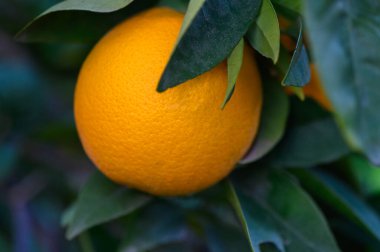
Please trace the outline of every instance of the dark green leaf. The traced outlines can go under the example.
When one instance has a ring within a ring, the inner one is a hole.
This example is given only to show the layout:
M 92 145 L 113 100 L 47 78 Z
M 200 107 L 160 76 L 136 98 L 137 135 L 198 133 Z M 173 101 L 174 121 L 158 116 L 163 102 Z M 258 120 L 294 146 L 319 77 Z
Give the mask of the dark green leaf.
M 367 229 L 370 232 L 380 241 L 380 217 L 373 211 L 371 207 L 367 204 L 347 186 L 340 181 L 325 173 L 300 169 L 298 170 L 294 170 L 306 187 L 316 195 L 338 211 L 345 215 L 353 221 Z
M 259 159 L 269 152 L 280 140 L 284 134 L 289 108 L 289 103 L 287 95 L 284 92 L 281 86 L 277 83 L 269 82 L 269 81 L 263 85 L 264 91 L 264 101 L 263 108 L 261 114 L 260 124 L 258 133 L 253 144 L 251 148 L 246 155 L 239 163 L 246 164 L 252 162 Z
M 379 67 L 380 63 L 380 2 L 371 0 L 353 1 L 308 0 L 305 4 L 305 15 L 312 51 L 328 97 L 332 103 L 337 120 L 347 140 L 351 146 L 362 151 L 376 164 L 380 164 L 380 131 L 378 127 L 380 123 L 380 114 L 378 110 L 380 103 L 380 91 L 379 87 L 380 73 Z
M 221 107 L 223 109 L 227 103 L 230 99 L 234 91 L 235 86 L 243 61 L 244 43 L 244 39 L 241 39 L 237 46 L 234 49 L 231 54 L 228 58 L 227 62 L 228 76 L 228 82 L 227 87 L 226 94 L 225 98 Z
M 303 9 L 303 0 L 272 0 L 274 4 L 277 4 L 296 13 L 301 14 Z
M 97 40 L 107 31 L 116 24 L 132 14 L 145 8 L 152 5 L 153 1 L 137 1 L 128 8 L 121 10 L 123 8 L 133 2 L 133 0 L 118 0 L 114 1 L 92 0 L 68 0 L 55 5 L 41 14 L 24 27 L 16 36 L 19 41 L 38 42 L 67 42 L 84 43 L 93 42 Z M 109 13 L 116 11 L 115 13 Z
M 161 0 L 160 2 L 159 0 L 158 6 L 162 6 L 169 7 L 178 11 L 181 12 L 185 13 L 189 3 L 189 0 L 175 0 L 177 1 L 169 0 Z
M 150 197 L 142 193 L 115 184 L 98 172 L 95 172 L 88 180 L 81 191 L 78 199 L 75 205 L 75 211 L 72 219 L 68 226 L 67 237 L 71 239 L 85 230 L 94 226 L 114 219 L 130 213 L 148 203 L 150 199 Z
M 295 181 L 293 177 L 284 172 L 264 170 L 262 174 L 245 169 L 239 176 L 234 179 L 234 185 L 238 186 L 261 206 L 271 217 L 281 231 L 283 240 L 286 241 L 284 249 L 288 252 L 312 251 L 319 252 L 337 252 L 339 250 L 328 226 L 326 220 L 318 208 L 312 200 Z
M 357 155 L 351 155 L 345 159 L 344 163 L 351 175 L 353 179 L 357 186 L 363 194 L 367 196 L 371 196 L 380 195 L 380 171 L 379 167 L 372 165 L 368 160 L 361 156 Z
M 279 251 L 284 251 L 284 245 L 281 237 L 273 221 L 259 205 L 255 203 L 256 202 L 238 191 L 236 191 L 233 184 L 229 182 L 229 195 L 230 201 L 233 206 L 242 225 L 251 246 L 252 252 L 261 252 L 260 245 L 266 243 L 272 243 L 276 246 Z
M 277 61 L 279 56 L 280 46 L 280 29 L 276 13 L 274 9 L 270 0 L 263 0 L 259 15 L 256 21 L 251 26 L 248 31 L 246 36 L 252 47 L 254 48 L 264 56 L 270 58 L 275 64 Z
M 303 27 L 302 22 L 303 21 L 299 20 L 299 33 L 297 41 L 296 48 L 294 52 L 287 72 L 282 82 L 283 85 L 288 86 L 292 86 L 301 87 L 307 84 L 310 80 L 311 73 L 310 72 L 309 61 L 305 46 L 303 44 Z
M 131 251 L 138 252 L 143 252 L 154 249 L 162 245 L 174 242 L 179 242 L 185 240 L 189 233 L 190 232 L 186 229 L 184 217 L 179 208 L 174 208 L 168 205 L 161 204 L 157 204 L 147 208 L 140 212 L 130 221 L 130 225 L 127 226 L 127 234 L 122 243 L 120 250 L 127 252 Z
M 295 126 L 289 128 L 281 142 L 268 157 L 267 160 L 271 165 L 278 167 L 308 167 L 323 163 L 329 162 L 349 153 L 349 149 L 342 138 L 338 129 L 333 119 L 328 117 L 303 124 Z
M 159 83 L 157 90 L 162 92 L 171 87 L 178 85 L 203 73 L 209 70 L 225 59 L 230 53 L 247 31 L 250 25 L 254 20 L 258 13 L 261 5 L 261 0 L 253 0 L 249 1 L 239 0 L 206 0 L 182 36 L 173 52 Z
M 250 252 L 250 247 L 248 242 L 244 235 L 239 226 L 234 226 L 224 223 L 221 219 L 216 217 L 212 215 L 207 215 L 203 216 L 198 213 L 196 217 L 197 224 L 200 226 L 201 230 L 210 252 L 229 252 L 233 251 L 246 252 Z
M 180 41 L 184 33 L 185 33 L 195 17 L 196 16 L 203 5 L 205 1 L 206 0 L 190 0 L 185 15 L 181 28 L 180 32 L 178 36 L 177 41 L 178 42 Z

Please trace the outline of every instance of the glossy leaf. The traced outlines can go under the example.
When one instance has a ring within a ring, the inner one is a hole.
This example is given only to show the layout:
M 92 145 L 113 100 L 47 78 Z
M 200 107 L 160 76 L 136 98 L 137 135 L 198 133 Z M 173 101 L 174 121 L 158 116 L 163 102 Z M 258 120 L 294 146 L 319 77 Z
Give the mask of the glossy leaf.
M 287 86 L 291 86 L 302 87 L 307 84 L 310 80 L 311 76 L 308 57 L 305 46 L 303 44 L 303 27 L 301 19 L 299 22 L 299 33 L 297 41 L 296 48 L 294 52 L 287 72 L 282 82 L 283 85 Z
M 230 99 L 234 91 L 234 90 L 243 61 L 244 45 L 244 39 L 241 39 L 237 46 L 236 46 L 227 60 L 228 80 L 226 94 L 225 98 L 221 106 L 222 110 L 226 105 Z
M 321 199 L 356 223 L 364 227 L 370 232 L 380 241 L 380 218 L 372 208 L 368 205 L 346 185 L 342 182 L 326 173 L 300 169 L 294 171 L 308 189 Z
M 353 148 L 363 151 L 375 164 L 380 164 L 380 131 L 376 125 L 380 125 L 379 101 L 380 95 L 379 83 L 380 75 L 380 51 L 379 47 L 380 41 L 380 2 L 371 0 L 355 1 L 337 1 L 323 0 L 319 1 L 307 0 L 305 4 L 305 17 L 314 58 L 323 82 L 323 86 L 329 99 L 332 103 L 336 118 L 346 139 Z
M 268 157 L 267 161 L 272 165 L 278 167 L 310 167 L 315 165 L 332 161 L 349 153 L 349 149 L 341 136 L 336 124 L 332 118 L 324 118 L 296 126 L 290 127 L 280 143 Z
M 284 92 L 279 84 L 268 81 L 263 85 L 264 91 L 264 99 L 263 108 L 261 114 L 260 124 L 258 132 L 254 142 L 252 146 L 245 156 L 240 162 L 242 164 L 246 164 L 259 159 L 269 152 L 282 138 L 286 127 L 286 123 L 288 115 L 289 107 L 288 97 Z
M 284 245 L 282 239 L 278 230 L 273 221 L 259 205 L 253 200 L 241 193 L 235 190 L 233 183 L 229 183 L 229 195 L 230 201 L 242 225 L 253 252 L 261 252 L 260 245 L 266 243 L 271 243 L 275 245 L 278 250 L 284 252 Z
M 98 172 L 95 172 L 88 180 L 81 191 L 81 192 L 75 205 L 75 210 L 71 221 L 68 225 L 67 236 L 70 240 L 85 230 L 94 226 L 114 219 L 126 215 L 143 206 L 150 201 L 150 197 L 142 193 L 115 184 Z
M 256 49 L 260 53 L 264 56 L 270 58 L 275 64 L 277 61 L 279 56 L 280 46 L 280 29 L 279 24 L 276 13 L 270 0 L 263 0 L 259 15 L 258 16 L 256 21 L 252 24 L 247 33 L 246 36 L 252 47 Z
M 226 58 L 244 35 L 258 14 L 261 4 L 261 0 L 253 0 L 249 1 L 241 0 L 207 0 L 202 6 L 193 19 L 191 23 L 182 36 L 173 52 L 160 80 L 157 90 L 161 92 L 180 84 L 201 74 L 211 69 Z
M 282 234 L 282 238 L 285 243 L 285 251 L 290 252 L 308 251 L 313 252 L 335 252 L 340 251 L 338 247 L 323 215 L 311 198 L 299 185 L 295 179 L 286 172 L 269 170 L 266 166 L 264 169 L 253 171 L 253 169 L 247 169 L 233 179 L 234 185 L 242 190 L 247 196 L 256 201 L 259 206 L 263 208 L 265 213 L 269 215 Z

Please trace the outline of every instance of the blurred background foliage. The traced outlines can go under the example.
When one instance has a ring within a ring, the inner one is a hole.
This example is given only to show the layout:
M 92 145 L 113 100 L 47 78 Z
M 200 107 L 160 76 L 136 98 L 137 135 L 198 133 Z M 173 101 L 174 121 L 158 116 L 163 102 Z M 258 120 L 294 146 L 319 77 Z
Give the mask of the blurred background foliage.
M 13 37 L 23 26 L 40 13 L 59 1 L 51 0 L 18 0 L 14 1 L 0 1 L 0 191 L 0 251 L 78 251 L 76 242 L 68 242 L 64 237 L 64 230 L 59 226 L 62 212 L 72 200 L 91 168 L 80 146 L 75 130 L 72 109 L 73 92 L 79 67 L 91 45 L 69 44 L 26 44 L 16 43 Z
M 250 246 L 257 251 L 337 251 L 335 240 L 342 251 L 380 251 L 380 171 L 359 154 L 353 154 L 343 140 L 337 126 L 330 113 L 311 100 L 301 101 L 296 96 L 286 97 L 282 92 L 266 92 L 266 97 L 274 97 L 285 111 L 274 111 L 268 104 L 264 111 L 265 121 L 270 126 L 272 112 L 288 118 L 284 137 L 270 153 L 256 163 L 238 166 L 231 179 L 194 196 L 177 198 L 156 198 L 115 185 L 97 173 L 83 152 L 76 134 L 72 110 L 74 88 L 80 65 L 96 40 L 112 25 L 135 12 L 156 4 L 169 5 L 184 12 L 187 1 L 146 1 L 132 4 L 127 8 L 111 14 L 99 14 L 76 12 L 69 17 L 76 21 L 81 17 L 94 25 L 87 35 L 79 36 L 72 24 L 62 23 L 57 32 L 70 40 L 51 43 L 17 43 L 13 37 L 24 25 L 59 0 L 7 0 L 0 2 L 0 245 L 0 251 L 188 251 L 250 251 Z M 268 69 L 272 62 L 257 54 L 263 78 L 279 84 Z M 286 15 L 288 11 L 280 6 L 288 1 L 277 0 L 276 10 Z M 282 136 L 282 128 L 278 131 L 272 135 Z M 291 54 L 283 56 L 290 61 Z

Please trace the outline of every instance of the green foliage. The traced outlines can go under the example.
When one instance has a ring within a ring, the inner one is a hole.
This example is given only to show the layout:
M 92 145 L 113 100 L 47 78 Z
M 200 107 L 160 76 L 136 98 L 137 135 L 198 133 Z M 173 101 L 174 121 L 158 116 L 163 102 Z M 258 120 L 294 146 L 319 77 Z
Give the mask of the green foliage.
M 337 126 L 331 116 L 320 108 L 314 103 L 309 101 L 301 103 L 300 101 L 293 99 L 292 107 L 291 111 L 289 128 L 281 141 L 271 153 L 266 158 L 265 162 L 268 162 L 271 166 L 292 168 L 293 167 L 309 167 L 333 161 L 349 153 L 349 149 L 341 136 Z
M 192 20 L 192 21 L 178 42 L 165 69 L 158 86 L 157 90 L 162 92 L 171 87 L 178 85 L 203 73 L 209 70 L 225 59 L 230 53 L 247 31 L 250 25 L 258 14 L 261 3 L 261 0 L 244 1 L 238 0 L 228 1 L 229 5 L 222 1 L 224 8 L 221 8 L 221 4 L 219 0 L 207 0 L 202 6 Z M 229 28 L 234 24 L 233 29 Z
M 380 2 L 370 0 L 346 2 L 324 0 L 320 1 L 307 0 L 305 6 L 305 17 L 311 44 L 311 48 L 327 94 L 333 105 L 334 114 L 345 137 L 352 147 L 365 153 L 373 163 L 380 165 L 380 132 L 377 127 L 380 123 L 380 114 L 378 113 L 379 95 L 378 81 L 380 77 L 380 73 L 378 69 L 380 62 L 380 51 L 377 47 L 380 43 Z
M 296 173 L 310 191 L 317 195 L 317 196 L 350 219 L 354 222 L 362 226 L 374 235 L 380 241 L 380 217 L 358 196 L 353 192 L 345 184 L 331 176 L 322 172 L 309 171 L 303 170 L 297 170 Z
M 240 161 L 241 164 L 246 164 L 258 160 L 272 150 L 276 144 L 277 144 L 284 135 L 289 109 L 289 103 L 288 98 L 278 83 L 271 81 L 267 81 L 263 87 L 264 89 L 264 95 L 263 108 L 261 113 L 260 124 L 256 138 L 247 154 Z
M 234 91 L 235 85 L 243 62 L 244 44 L 244 39 L 241 39 L 238 44 L 233 50 L 227 60 L 228 81 L 227 86 L 226 94 L 225 98 L 221 107 L 223 109 L 227 103 L 230 99 Z
M 380 169 L 373 164 L 380 164 L 379 98 L 380 60 L 380 5 L 377 1 L 277 0 L 232 1 L 220 0 L 143 1 L 119 0 L 106 1 L 70 0 L 56 4 L 29 23 L 16 37 L 22 41 L 60 42 L 58 44 L 38 45 L 15 44 L 11 38 L 24 21 L 57 1 L 20 0 L 0 2 L 0 54 L 0 188 L 0 251 L 15 249 L 21 251 L 46 251 L 58 246 L 64 251 L 118 251 L 153 251 L 270 252 L 380 251 Z M 243 57 L 243 37 L 254 50 L 263 82 L 264 101 L 258 134 L 249 151 L 228 180 L 197 194 L 175 198 L 158 198 L 115 184 L 96 171 L 85 181 L 93 168 L 80 148 L 72 114 L 72 96 L 80 64 L 92 45 L 111 27 L 128 17 L 152 6 L 166 6 L 185 13 L 185 20 L 172 55 L 157 89 L 163 91 L 201 74 L 223 61 L 227 61 L 228 80 L 224 108 L 232 95 Z M 326 94 L 333 105 L 333 111 L 326 111 L 301 92 L 310 79 L 308 51 L 318 69 Z M 279 18 L 285 18 L 290 22 L 290 28 L 281 32 L 297 40 L 295 51 L 280 44 Z M 297 86 L 297 94 L 302 100 L 286 96 L 280 81 L 284 86 Z M 59 215 L 63 215 L 61 221 L 71 241 L 65 240 L 59 225 Z
M 288 86 L 292 86 L 301 87 L 307 84 L 310 80 L 310 72 L 309 61 L 305 46 L 303 44 L 303 30 L 302 21 L 299 21 L 299 33 L 295 50 L 291 59 L 291 61 L 282 83 L 283 85 Z
M 274 9 L 270 0 L 263 0 L 259 15 L 254 23 L 252 24 L 247 33 L 247 38 L 253 48 L 254 48 L 263 55 L 271 59 L 275 64 L 277 61 L 279 56 L 280 46 L 280 30 L 278 21 L 276 13 Z
M 81 191 L 77 201 L 72 208 L 73 213 L 70 214 L 73 219 L 64 221 L 68 225 L 67 236 L 70 240 L 71 239 L 87 229 L 94 226 L 125 215 L 141 207 L 149 202 L 150 197 L 142 193 L 118 186 L 113 183 L 98 172 L 95 172 L 88 180 Z

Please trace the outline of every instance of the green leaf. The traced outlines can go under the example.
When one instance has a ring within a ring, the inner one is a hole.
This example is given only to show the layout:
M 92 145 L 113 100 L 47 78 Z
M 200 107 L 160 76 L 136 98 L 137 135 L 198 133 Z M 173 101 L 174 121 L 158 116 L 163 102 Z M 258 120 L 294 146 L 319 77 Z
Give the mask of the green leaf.
M 307 0 L 305 4 L 305 17 L 314 58 L 319 71 L 324 89 L 333 106 L 336 118 L 345 137 L 351 146 L 364 152 L 373 163 L 380 165 L 380 131 L 378 127 L 380 123 L 380 114 L 378 110 L 380 103 L 379 81 L 380 77 L 380 52 L 379 48 L 380 40 L 380 2 L 368 0 L 358 1 L 335 1 L 323 0 L 319 1 Z
M 154 252 L 156 248 L 168 243 L 179 242 L 185 240 L 189 232 L 186 227 L 183 214 L 179 208 L 175 208 L 169 205 L 161 204 L 156 204 L 150 206 L 137 214 L 131 218 L 130 223 L 127 227 L 127 234 L 123 241 L 119 251 L 128 251 L 143 252 L 153 250 Z
M 142 193 L 115 184 L 98 172 L 95 172 L 87 181 L 80 193 L 77 201 L 75 204 L 75 211 L 72 220 L 68 225 L 67 234 L 68 239 L 71 239 L 86 230 L 94 226 L 117 218 L 128 214 L 145 205 L 150 201 L 150 197 Z
M 261 114 L 260 124 L 258 132 L 254 142 L 252 146 L 245 156 L 240 162 L 242 164 L 246 164 L 258 160 L 270 151 L 280 140 L 283 136 L 286 126 L 289 108 L 289 103 L 287 95 L 284 92 L 282 87 L 277 83 L 268 81 L 263 85 L 264 93 L 264 99 L 263 108 Z
M 328 117 L 310 122 L 301 125 L 290 127 L 281 142 L 267 158 L 267 161 L 272 165 L 276 167 L 308 167 L 332 161 L 349 153 L 349 150 L 342 137 L 333 119 Z
M 305 46 L 303 44 L 303 27 L 302 22 L 303 21 L 299 20 L 299 33 L 297 41 L 296 48 L 294 52 L 287 72 L 282 82 L 283 85 L 287 86 L 291 86 L 302 87 L 307 84 L 310 80 L 311 76 L 308 57 Z
M 357 155 L 351 155 L 345 159 L 344 162 L 346 168 L 351 175 L 353 179 L 357 186 L 364 195 L 369 196 L 373 196 L 380 195 L 380 171 L 379 167 L 372 165 L 368 160 L 361 156 Z
M 260 245 L 266 243 L 272 243 L 276 246 L 278 250 L 284 252 L 284 245 L 281 237 L 272 219 L 268 217 L 265 211 L 257 204 L 253 200 L 241 193 L 236 191 L 233 184 L 230 182 L 228 186 L 229 190 L 229 195 L 230 201 L 242 225 L 253 252 L 261 252 Z
M 222 110 L 228 102 L 232 96 L 241 67 L 243 62 L 244 44 L 244 39 L 241 39 L 237 46 L 234 49 L 231 54 L 228 58 L 227 62 L 228 78 L 228 83 L 225 98 L 221 106 Z
M 298 14 L 302 14 L 303 6 L 303 0 L 272 0 L 273 3 L 290 10 Z
M 235 226 L 227 224 L 221 219 L 216 216 L 203 214 L 198 212 L 193 221 L 201 229 L 203 237 L 207 245 L 208 249 L 207 251 L 214 252 L 230 252 L 232 251 L 247 252 L 251 251 L 249 244 L 239 226 Z
M 263 2 L 257 20 L 252 24 L 247 33 L 246 36 L 252 47 L 256 49 L 260 53 L 264 56 L 270 58 L 275 64 L 277 61 L 279 56 L 280 46 L 280 29 L 279 24 L 276 13 L 270 0 L 263 0 Z
M 16 36 L 17 40 L 27 42 L 65 42 L 86 43 L 95 41 L 113 26 L 132 14 L 145 8 L 152 5 L 152 1 L 137 1 L 132 5 L 133 0 L 118 0 L 114 1 L 94 0 L 66 0 L 53 6 L 38 16 L 26 25 Z M 130 8 L 121 11 L 121 9 L 131 4 Z
M 72 205 L 65 209 L 65 210 L 62 215 L 61 220 L 61 225 L 62 227 L 66 227 L 73 221 L 74 215 L 76 211 L 76 204 L 72 204 Z
M 187 8 L 188 8 L 189 0 L 175 0 L 177 1 L 169 0 L 160 0 L 158 4 L 158 6 L 170 7 L 171 8 L 180 12 L 181 12 L 185 13 Z
M 375 236 L 380 241 L 380 218 L 372 208 L 368 205 L 345 184 L 326 173 L 306 170 L 302 169 L 296 169 L 295 173 L 309 190 L 332 207 L 346 216 L 354 222 L 360 225 Z
M 276 171 L 265 169 L 260 172 L 244 169 L 244 171 L 234 178 L 234 185 L 239 186 L 239 188 L 259 204 L 271 218 L 280 230 L 284 241 L 286 241 L 284 249 L 288 252 L 298 252 L 302 251 L 319 252 L 337 252 L 339 249 L 328 226 L 325 218 L 311 198 L 304 191 L 289 174 L 281 171 Z
M 181 27 L 180 32 L 177 39 L 177 43 L 180 41 L 183 35 L 187 30 L 195 17 L 196 16 L 203 5 L 205 1 L 206 0 L 190 0 L 190 1 L 187 8 L 183 22 Z
M 207 0 L 194 17 L 192 21 L 178 42 L 159 82 L 157 90 L 161 92 L 180 84 L 201 74 L 211 69 L 226 58 L 244 35 L 258 14 L 261 4 L 261 0 L 253 0 L 249 1 L 239 0 Z

